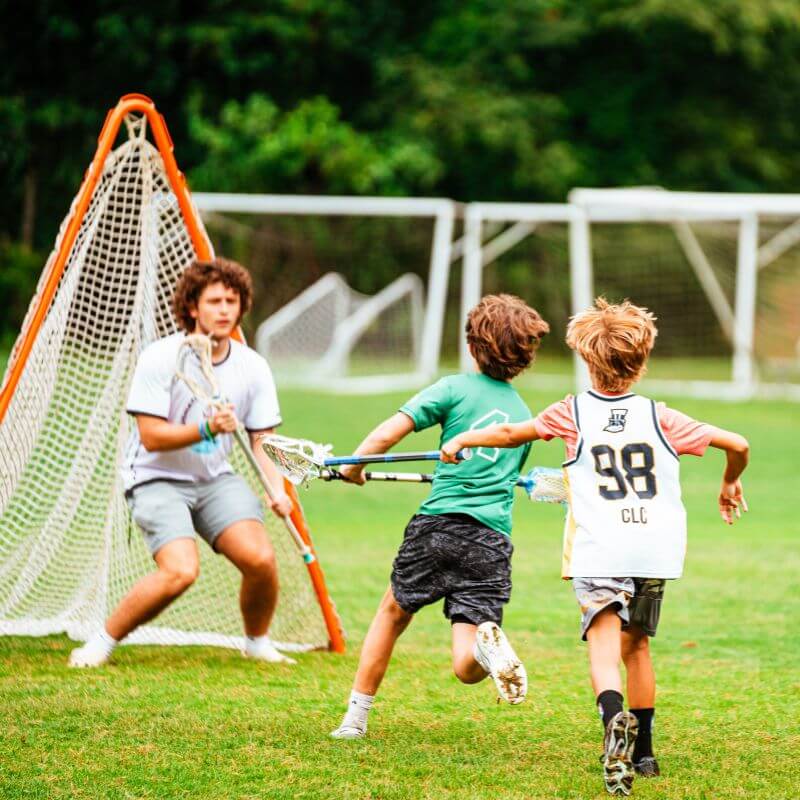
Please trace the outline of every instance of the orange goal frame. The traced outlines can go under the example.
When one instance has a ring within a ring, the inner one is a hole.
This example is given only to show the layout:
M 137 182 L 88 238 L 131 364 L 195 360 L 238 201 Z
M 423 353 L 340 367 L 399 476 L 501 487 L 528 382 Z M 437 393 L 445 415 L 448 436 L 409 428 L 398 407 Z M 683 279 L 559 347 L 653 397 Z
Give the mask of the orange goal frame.
M 162 157 L 169 182 L 178 202 L 181 213 L 198 259 L 207 260 L 213 258 L 213 248 L 196 216 L 185 177 L 178 167 L 174 154 L 174 146 L 163 117 L 157 110 L 153 101 L 143 94 L 126 94 L 107 114 L 98 142 L 98 147 L 77 195 L 57 253 L 50 261 L 47 274 L 35 309 L 21 341 L 14 349 L 3 386 L 0 390 L 0 425 L 3 420 L 23 372 L 34 343 L 51 305 L 95 188 L 100 178 L 105 161 L 114 144 L 125 116 L 130 113 L 140 113 L 146 116 L 156 145 Z M 345 640 L 340 620 L 328 591 L 320 564 L 316 560 L 307 565 L 310 578 L 321 609 L 329 637 L 329 649 L 339 654 L 345 651 Z M 285 487 L 293 502 L 292 519 L 305 542 L 313 550 L 313 545 L 296 492 L 289 482 L 285 481 Z M 235 337 L 243 342 L 242 330 L 236 330 Z

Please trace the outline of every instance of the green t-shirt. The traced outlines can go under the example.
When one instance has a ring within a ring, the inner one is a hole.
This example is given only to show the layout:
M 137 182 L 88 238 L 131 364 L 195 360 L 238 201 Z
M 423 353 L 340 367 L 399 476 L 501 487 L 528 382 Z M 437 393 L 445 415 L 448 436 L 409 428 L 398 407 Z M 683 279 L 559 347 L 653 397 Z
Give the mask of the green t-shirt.
M 418 510 L 420 514 L 460 513 L 470 515 L 491 529 L 510 536 L 515 485 L 530 450 L 530 443 L 516 448 L 475 448 L 471 459 L 457 464 L 439 463 L 436 468 L 431 494 Z M 481 373 L 447 376 L 420 392 L 401 407 L 400 411 L 410 417 L 417 432 L 439 423 L 442 428 L 440 445 L 464 431 L 507 422 L 516 423 L 531 419 L 531 413 L 514 388 L 508 383 L 495 380 Z

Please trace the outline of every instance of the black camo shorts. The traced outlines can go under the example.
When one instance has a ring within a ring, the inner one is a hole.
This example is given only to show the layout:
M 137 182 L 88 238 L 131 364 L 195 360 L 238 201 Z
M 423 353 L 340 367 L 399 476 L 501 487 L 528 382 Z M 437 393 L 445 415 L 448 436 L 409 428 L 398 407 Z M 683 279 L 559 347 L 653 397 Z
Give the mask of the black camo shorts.
M 423 607 L 444 599 L 444 615 L 453 622 L 467 622 L 477 625 L 487 621 L 502 622 L 503 608 L 509 601 L 511 590 L 511 558 L 513 547 L 510 538 L 483 525 L 472 517 L 462 514 L 420 515 L 413 516 L 406 528 L 403 541 L 393 564 L 391 587 L 397 603 L 408 613 L 415 613 Z

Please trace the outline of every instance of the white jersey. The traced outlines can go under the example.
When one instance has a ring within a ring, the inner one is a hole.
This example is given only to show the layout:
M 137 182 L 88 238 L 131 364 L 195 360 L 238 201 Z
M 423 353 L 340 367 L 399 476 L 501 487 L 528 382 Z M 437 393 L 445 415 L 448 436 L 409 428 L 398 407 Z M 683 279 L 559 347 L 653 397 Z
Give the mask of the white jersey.
M 127 406 L 128 413 L 155 416 L 176 424 L 199 423 L 213 415 L 213 410 L 199 402 L 184 383 L 175 378 L 177 356 L 185 335 L 177 333 L 152 343 L 140 354 L 130 388 Z M 153 452 L 146 450 L 141 442 L 137 425 L 133 425 L 121 471 L 126 491 L 142 483 L 158 479 L 190 481 L 207 480 L 233 471 L 227 460 L 233 446 L 233 437 L 229 434 L 218 434 L 213 442 L 202 441 L 177 450 Z M 275 386 L 268 364 L 259 354 L 238 341 L 230 340 L 230 348 L 226 357 L 214 367 L 214 372 L 223 395 L 232 403 L 238 419 L 251 431 L 272 428 L 281 422 Z
M 578 436 L 575 457 L 564 464 L 571 504 L 564 529 L 563 577 L 628 577 L 679 578 L 682 574 L 686 545 L 686 515 L 681 496 L 678 455 L 668 442 L 659 424 L 655 402 L 634 393 L 610 398 L 589 390 L 572 398 L 572 413 Z

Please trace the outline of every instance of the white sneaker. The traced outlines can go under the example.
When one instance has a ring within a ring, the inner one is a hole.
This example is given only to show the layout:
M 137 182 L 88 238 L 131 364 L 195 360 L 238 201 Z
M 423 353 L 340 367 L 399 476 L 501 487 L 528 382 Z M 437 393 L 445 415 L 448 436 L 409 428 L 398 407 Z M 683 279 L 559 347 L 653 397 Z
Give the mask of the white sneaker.
M 104 649 L 92 646 L 90 642 L 82 646 L 72 650 L 69 656 L 68 665 L 73 668 L 92 668 L 101 666 L 109 662 L 110 654 Z
M 345 719 L 340 726 L 330 734 L 331 737 L 339 739 L 356 739 L 365 737 L 366 733 L 366 727 L 361 727 L 356 724 Z
M 262 639 L 255 644 L 248 641 L 242 653 L 245 657 L 267 662 L 272 663 L 276 663 L 297 664 L 296 660 L 282 653 L 267 639 Z
M 502 629 L 495 622 L 485 622 L 478 626 L 476 636 L 476 658 L 493 679 L 500 697 L 513 705 L 523 702 L 527 693 L 527 676 L 525 668 L 515 653 Z

